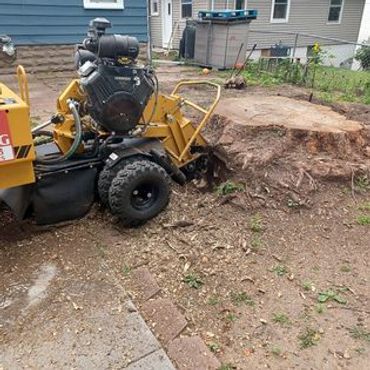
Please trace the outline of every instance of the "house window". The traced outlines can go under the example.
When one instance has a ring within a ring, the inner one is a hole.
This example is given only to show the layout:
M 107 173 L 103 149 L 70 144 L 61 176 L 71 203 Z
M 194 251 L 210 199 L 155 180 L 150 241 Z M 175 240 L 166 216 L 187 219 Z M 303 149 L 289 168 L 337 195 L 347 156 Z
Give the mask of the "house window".
M 124 0 L 84 0 L 84 8 L 89 9 L 124 9 Z
M 159 0 L 151 0 L 151 15 L 159 15 Z
M 247 1 L 245 0 L 235 0 L 235 9 L 238 10 L 243 10 L 247 8 L 246 5 L 247 5 Z
M 340 23 L 341 21 L 342 14 L 343 8 L 343 4 L 344 0 L 329 0 L 330 2 L 329 7 L 328 22 L 331 23 Z
M 272 0 L 272 4 L 271 21 L 273 23 L 286 23 L 288 22 L 290 7 L 290 1 L 292 0 Z
M 193 11 L 192 10 L 192 0 L 181 0 L 181 17 L 184 18 L 191 18 L 192 16 Z

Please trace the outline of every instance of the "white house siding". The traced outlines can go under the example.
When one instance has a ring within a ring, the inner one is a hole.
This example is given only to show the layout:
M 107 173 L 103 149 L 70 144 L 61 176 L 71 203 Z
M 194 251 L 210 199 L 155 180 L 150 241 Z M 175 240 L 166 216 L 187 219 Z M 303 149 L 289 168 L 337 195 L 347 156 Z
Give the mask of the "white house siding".
M 258 32 L 250 32 L 248 41 L 249 49 L 253 44 L 257 43 L 259 49 L 269 49 L 271 46 L 280 42 L 293 48 L 295 41 L 295 35 L 287 35 L 279 32 L 284 32 L 303 33 L 315 35 L 319 37 L 313 37 L 299 36 L 297 40 L 297 47 L 295 51 L 295 56 L 304 62 L 307 57 L 307 47 L 318 42 L 329 57 L 325 59 L 324 63 L 328 65 L 341 66 L 353 57 L 355 50 L 354 45 L 329 41 L 319 36 L 346 40 L 352 42 L 357 42 L 360 29 L 363 10 L 365 0 L 344 0 L 344 6 L 342 16 L 341 24 L 328 24 L 327 20 L 329 8 L 329 0 L 291 0 L 289 19 L 288 23 L 271 23 L 272 0 L 247 0 L 247 9 L 256 9 L 258 12 L 258 19 L 251 22 L 250 29 Z M 215 10 L 232 7 L 233 0 L 214 0 Z M 366 0 L 369 4 L 369 14 L 366 21 L 362 22 L 363 26 L 362 30 L 369 28 L 369 37 L 370 35 L 370 0 Z M 256 59 L 261 56 L 261 51 L 257 50 L 253 54 L 252 58 Z M 265 31 L 272 31 L 275 33 L 269 33 Z
M 352 44 L 340 44 L 338 45 L 328 45 L 321 47 L 325 55 L 323 59 L 323 64 L 330 66 L 337 67 L 352 68 L 352 59 L 355 52 L 356 46 Z M 305 63 L 307 60 L 307 47 L 298 47 L 295 53 L 295 57 L 300 59 L 301 63 Z
M 174 35 L 172 48 L 178 49 L 180 40 L 182 36 L 183 31 L 186 25 L 186 19 L 181 19 L 181 0 L 173 0 L 173 23 Z M 193 0 L 193 18 L 197 20 L 199 11 L 204 10 L 210 9 L 210 0 Z
M 186 24 L 186 19 L 181 19 L 181 0 L 172 0 L 173 22 L 173 33 L 172 48 L 178 49 L 180 40 L 184 29 Z M 159 16 L 151 16 L 151 26 L 152 42 L 154 47 L 160 48 L 163 46 L 162 33 L 162 1 L 160 0 L 159 3 Z M 210 9 L 210 0 L 193 0 L 193 18 L 197 18 L 199 10 L 205 10 Z
M 213 5 L 214 3 L 214 10 L 232 9 L 235 9 L 235 0 L 214 0 Z M 248 8 L 250 8 L 249 6 L 248 4 Z
M 324 64 L 339 67 L 351 68 L 352 64 L 352 59 L 355 52 L 356 46 L 352 44 L 344 44 L 340 45 L 328 45 L 323 47 L 324 52 L 327 56 L 324 59 Z
M 271 23 L 271 18 L 272 0 L 247 0 L 247 9 L 256 9 L 258 12 L 258 18 L 252 21 L 250 28 L 257 31 L 272 31 L 276 32 L 283 31 L 307 33 L 322 36 L 343 39 L 353 42 L 357 42 L 365 0 L 344 0 L 344 6 L 341 24 L 328 24 L 327 22 L 329 7 L 329 0 L 291 0 L 289 19 L 288 23 Z M 249 41 L 250 46 L 257 42 L 259 48 L 268 48 L 272 45 L 281 41 L 290 45 L 294 44 L 294 37 L 281 34 L 275 35 L 267 33 L 251 33 Z M 224 9 L 233 5 L 233 0 L 214 0 L 215 9 Z M 313 38 L 300 38 L 298 46 L 304 46 L 313 44 L 316 40 Z M 325 43 L 323 39 L 321 43 Z
M 358 39 L 358 43 L 365 43 L 370 44 L 370 0 L 366 0 L 366 1 L 362 18 L 362 22 L 361 25 Z M 356 60 L 354 60 L 352 67 L 353 70 L 357 70 L 361 69 L 361 65 L 360 61 Z M 357 50 L 361 47 L 359 46 L 355 49 Z
M 162 1 L 159 1 L 158 8 L 158 15 L 150 15 L 151 25 L 151 41 L 153 46 L 156 47 L 162 47 L 163 44 L 162 39 Z
M 344 0 L 344 5 L 341 24 L 328 24 L 327 21 L 329 6 L 329 0 L 313 0 L 309 1 L 303 0 L 291 0 L 289 19 L 288 23 L 270 23 L 271 14 L 272 0 L 248 0 L 248 8 L 259 10 L 259 15 L 257 19 L 251 23 L 251 29 L 259 31 L 267 30 L 272 31 L 285 31 L 306 33 L 321 36 L 347 40 L 353 42 L 357 42 L 361 21 L 364 3 L 364 0 Z M 292 36 L 286 37 L 280 35 L 274 36 L 270 34 L 260 34 L 256 35 L 250 34 L 256 39 L 250 43 L 257 42 L 262 47 L 268 47 L 280 41 L 284 42 L 293 43 Z M 317 40 L 314 38 L 298 38 L 299 46 L 311 45 Z M 318 41 L 322 44 L 327 43 L 322 39 Z
M 250 26 L 251 30 L 260 32 L 251 32 L 249 35 L 248 44 L 251 45 L 257 43 L 259 49 L 268 49 L 275 44 L 281 42 L 293 47 L 294 43 L 295 37 L 291 35 L 286 35 L 278 32 L 282 31 L 306 33 L 326 37 L 330 37 L 347 40 L 353 42 L 357 42 L 359 34 L 362 16 L 365 0 L 344 0 L 344 5 L 341 24 L 328 24 L 327 20 L 329 8 L 329 0 L 291 0 L 291 3 L 288 23 L 271 23 L 271 19 L 272 0 L 247 0 L 247 9 L 257 9 L 259 14 L 257 20 L 253 20 Z M 193 0 L 193 17 L 197 18 L 199 10 L 210 9 L 213 3 L 215 11 L 228 8 L 231 9 L 235 7 L 235 0 Z M 178 48 L 179 43 L 185 24 L 185 19 L 181 19 L 181 0 L 173 0 L 173 25 L 174 31 L 173 48 Z M 298 50 L 306 50 L 307 46 L 312 45 L 317 41 L 322 45 L 332 45 L 335 43 L 315 37 L 298 37 Z M 152 20 L 152 35 L 154 46 L 162 47 L 161 36 L 161 28 L 154 24 L 154 20 Z M 338 52 L 343 51 L 343 47 L 337 47 Z M 272 34 L 263 31 L 273 31 L 278 33 Z M 349 46 L 343 54 L 348 55 Z M 370 21 L 367 26 L 370 28 Z M 156 21 L 160 24 L 160 19 Z M 370 0 L 366 0 L 369 4 Z
M 370 0 L 366 0 L 366 2 L 364 10 L 360 32 L 358 41 L 361 43 L 366 42 L 370 44 Z

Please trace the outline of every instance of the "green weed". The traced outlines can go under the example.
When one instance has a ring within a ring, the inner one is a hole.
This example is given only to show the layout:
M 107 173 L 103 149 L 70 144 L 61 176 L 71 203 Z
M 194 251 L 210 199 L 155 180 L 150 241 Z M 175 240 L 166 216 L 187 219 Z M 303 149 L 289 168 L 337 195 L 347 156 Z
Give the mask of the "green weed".
M 362 226 L 366 226 L 370 225 L 370 215 L 362 215 L 358 216 L 356 220 L 358 224 Z
M 132 270 L 130 266 L 129 268 L 129 266 L 125 264 L 122 268 L 121 270 L 123 275 L 126 276 L 128 276 L 131 272 Z
M 370 190 L 370 180 L 368 176 L 367 175 L 364 175 L 356 177 L 355 182 L 355 186 L 361 191 L 365 192 L 369 190 Z
M 219 297 L 214 295 L 214 296 L 209 297 L 208 302 L 207 300 L 208 305 L 213 306 L 215 306 L 219 304 L 220 303 L 220 299 Z
M 340 271 L 346 273 L 352 272 L 351 271 L 351 267 L 348 265 L 343 265 L 342 267 L 341 265 Z
M 283 326 L 286 326 L 291 324 L 291 322 L 288 316 L 282 313 L 276 313 L 278 314 L 274 314 L 272 320 L 273 322 L 278 323 Z
M 271 351 L 271 353 L 275 356 L 281 356 L 282 352 L 282 349 L 278 346 L 272 346 Z
M 106 254 L 107 248 L 107 246 L 103 244 L 99 243 L 96 245 L 99 255 L 103 258 L 104 258 Z
M 286 266 L 282 265 L 278 265 L 276 266 L 271 270 L 274 272 L 279 276 L 280 276 L 280 277 L 285 275 L 288 271 Z
M 324 304 L 318 303 L 315 307 L 316 312 L 319 314 L 321 314 L 325 312 L 326 310 L 326 308 Z
M 230 322 L 235 322 L 238 318 L 235 314 L 231 313 L 230 313 L 226 315 L 226 320 Z
M 314 287 L 314 284 L 310 281 L 305 281 L 303 284 L 303 289 L 307 291 L 312 291 Z
M 369 95 L 365 95 L 362 99 L 362 103 L 366 105 L 370 105 L 370 93 Z
M 302 205 L 298 202 L 290 198 L 288 198 L 287 203 L 288 208 L 296 209 L 301 207 Z
M 242 192 L 246 189 L 245 188 L 243 184 L 236 183 L 232 181 L 226 181 L 218 186 L 216 189 L 216 193 L 220 196 L 224 196 L 232 194 L 238 192 Z
M 329 301 L 334 301 L 341 304 L 346 304 L 347 302 L 345 299 L 336 292 L 330 289 L 329 290 L 322 292 L 319 293 L 318 300 L 319 303 L 325 303 Z
M 366 202 L 364 203 L 358 207 L 359 210 L 364 211 L 370 211 L 370 202 Z
M 263 229 L 263 221 L 260 215 L 258 214 L 254 216 L 253 216 L 250 222 L 250 228 L 252 232 L 256 233 L 260 233 Z
M 203 282 L 200 277 L 199 278 L 196 274 L 192 273 L 193 274 L 189 274 L 184 277 L 183 282 L 185 282 L 190 288 L 199 289 L 203 286 L 204 283 Z
M 300 349 L 304 349 L 317 345 L 320 339 L 321 338 L 319 333 L 315 330 L 311 328 L 306 328 L 304 332 L 299 335 L 298 337 L 300 344 Z
M 233 303 L 235 306 L 239 306 L 243 304 L 250 306 L 254 306 L 255 304 L 255 303 L 251 297 L 244 292 L 240 292 L 238 293 L 231 293 L 231 299 Z
M 340 97 L 340 101 L 341 100 L 345 102 L 355 102 L 357 100 L 356 97 L 353 92 L 347 92 L 343 93 Z
M 251 250 L 254 252 L 258 252 L 263 244 L 261 239 L 258 235 L 254 234 L 250 243 Z
M 217 343 L 211 342 L 213 343 L 209 343 L 208 345 L 208 349 L 209 348 L 211 352 L 215 353 L 220 352 L 221 348 L 221 346 Z
M 370 342 L 370 331 L 366 331 L 363 327 L 359 326 L 355 326 L 351 328 L 350 327 L 349 332 L 352 338 L 365 341 L 368 342 Z
M 358 354 L 362 354 L 366 352 L 365 348 L 361 347 L 357 347 L 359 348 L 355 348 L 355 350 Z
M 333 103 L 335 99 L 334 98 L 333 93 L 324 92 L 320 92 L 318 95 L 318 98 L 323 101 L 327 103 Z
M 222 364 L 220 368 L 217 370 L 234 370 L 235 368 L 232 364 L 228 363 L 229 364 Z

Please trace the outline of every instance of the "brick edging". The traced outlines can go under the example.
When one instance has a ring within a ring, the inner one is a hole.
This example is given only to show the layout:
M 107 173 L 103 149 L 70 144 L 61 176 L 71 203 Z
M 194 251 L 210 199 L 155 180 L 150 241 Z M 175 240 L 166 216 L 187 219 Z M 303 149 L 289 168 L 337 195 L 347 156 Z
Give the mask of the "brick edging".
M 131 282 L 135 290 L 137 302 L 140 312 L 148 323 L 150 328 L 167 351 L 168 355 L 175 364 L 179 370 L 216 370 L 221 367 L 221 363 L 209 349 L 200 336 L 190 336 L 182 334 L 187 326 L 187 319 L 179 309 L 168 298 L 164 298 L 161 290 L 155 278 L 146 267 L 140 267 L 131 272 Z

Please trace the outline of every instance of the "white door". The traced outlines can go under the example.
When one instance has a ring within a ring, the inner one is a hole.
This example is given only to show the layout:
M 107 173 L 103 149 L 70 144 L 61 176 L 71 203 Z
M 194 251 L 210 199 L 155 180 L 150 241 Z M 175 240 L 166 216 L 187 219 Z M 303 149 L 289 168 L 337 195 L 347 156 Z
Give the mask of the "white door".
M 163 1 L 162 12 L 162 19 L 163 41 L 163 47 L 168 48 L 166 47 L 172 46 L 168 44 L 173 41 L 171 40 L 172 32 L 172 15 L 173 11 L 172 6 L 172 0 L 161 0 Z

